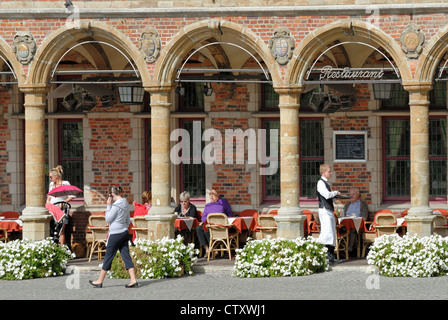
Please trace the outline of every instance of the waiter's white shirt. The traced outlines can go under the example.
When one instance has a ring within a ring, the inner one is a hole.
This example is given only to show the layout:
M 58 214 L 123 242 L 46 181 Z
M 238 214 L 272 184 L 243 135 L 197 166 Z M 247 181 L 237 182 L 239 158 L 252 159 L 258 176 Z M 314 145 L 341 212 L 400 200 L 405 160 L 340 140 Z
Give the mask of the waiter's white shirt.
M 319 238 L 319 242 L 325 245 L 329 245 L 336 246 L 336 223 L 334 215 L 334 212 L 324 208 L 319 208 L 318 212 L 321 228 Z M 326 181 L 328 184 L 328 180 L 325 177 L 321 177 L 317 184 L 317 191 L 326 199 L 334 198 L 338 193 L 338 191 L 329 191 L 322 180 Z

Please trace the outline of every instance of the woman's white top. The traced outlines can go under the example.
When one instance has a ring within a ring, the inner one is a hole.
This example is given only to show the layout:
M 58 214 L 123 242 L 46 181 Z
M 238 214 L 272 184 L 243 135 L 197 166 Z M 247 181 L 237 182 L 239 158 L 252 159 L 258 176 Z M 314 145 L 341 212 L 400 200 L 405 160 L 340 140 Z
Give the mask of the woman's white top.
M 56 197 L 49 195 L 50 199 L 50 203 L 53 204 L 58 202 L 65 201 L 69 198 L 75 198 L 75 196 L 66 196 Z M 50 192 L 55 188 L 53 182 L 50 182 L 49 188 L 49 192 Z M 63 185 L 69 185 L 71 184 L 67 181 L 63 181 L 62 184 Z

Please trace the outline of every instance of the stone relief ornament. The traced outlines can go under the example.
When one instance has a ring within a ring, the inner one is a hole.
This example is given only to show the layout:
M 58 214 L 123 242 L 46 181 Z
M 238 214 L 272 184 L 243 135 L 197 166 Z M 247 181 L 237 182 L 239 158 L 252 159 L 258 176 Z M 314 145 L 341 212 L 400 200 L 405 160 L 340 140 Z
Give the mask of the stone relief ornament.
M 140 49 L 145 59 L 149 63 L 154 63 L 157 59 L 160 53 L 161 43 L 157 30 L 153 28 L 147 28 L 142 32 L 140 40 Z
M 284 27 L 279 27 L 274 30 L 274 35 L 269 41 L 269 47 L 274 58 L 279 64 L 284 65 L 288 63 L 292 56 L 295 46 L 295 42 L 294 38 L 290 36 L 290 32 L 288 28 Z
M 14 37 L 12 47 L 16 55 L 17 60 L 22 64 L 26 65 L 30 63 L 34 57 L 37 47 L 36 42 L 33 36 L 30 32 L 18 32 Z
M 423 49 L 423 45 L 425 38 L 424 34 L 419 26 L 415 24 L 410 24 L 404 30 L 400 37 L 401 45 L 402 50 L 403 50 L 409 59 L 417 59 L 419 55 Z

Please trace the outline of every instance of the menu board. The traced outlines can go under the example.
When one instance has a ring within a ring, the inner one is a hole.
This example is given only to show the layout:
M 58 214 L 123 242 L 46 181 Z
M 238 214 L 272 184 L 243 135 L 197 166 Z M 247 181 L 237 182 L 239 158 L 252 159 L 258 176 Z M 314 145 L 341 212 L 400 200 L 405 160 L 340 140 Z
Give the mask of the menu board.
M 362 131 L 334 131 L 334 161 L 348 162 L 353 161 L 367 161 L 366 138 L 366 132 Z

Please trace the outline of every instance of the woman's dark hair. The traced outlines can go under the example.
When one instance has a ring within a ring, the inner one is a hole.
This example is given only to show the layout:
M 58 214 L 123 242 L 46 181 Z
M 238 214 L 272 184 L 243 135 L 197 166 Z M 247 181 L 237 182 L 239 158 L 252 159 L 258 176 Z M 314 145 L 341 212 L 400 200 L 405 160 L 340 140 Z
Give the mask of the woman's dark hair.
M 121 187 L 119 186 L 114 186 L 109 189 L 109 193 L 113 193 L 117 195 L 117 196 L 121 195 L 123 191 Z

